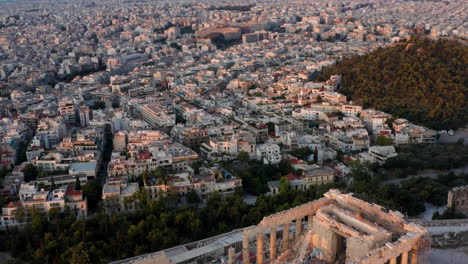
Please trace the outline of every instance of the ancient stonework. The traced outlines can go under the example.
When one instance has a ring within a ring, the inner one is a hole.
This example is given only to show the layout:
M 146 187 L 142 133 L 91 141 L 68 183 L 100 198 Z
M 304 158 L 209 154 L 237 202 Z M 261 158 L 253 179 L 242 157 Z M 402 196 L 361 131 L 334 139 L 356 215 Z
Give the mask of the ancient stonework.
M 362 201 L 349 194 L 343 194 L 336 190 L 331 190 L 326 193 L 324 198 L 266 217 L 258 225 L 243 229 L 243 245 L 242 256 L 249 256 L 253 248 L 256 253 L 256 263 L 312 263 L 316 260 L 321 260 L 325 263 L 350 263 L 375 264 L 395 263 L 409 264 L 425 263 L 423 252 L 430 247 L 430 237 L 424 228 L 413 223 L 407 223 L 399 212 L 388 211 L 380 206 Z M 252 259 L 242 257 L 243 264 L 249 264 Z
M 277 264 L 281 263 L 294 264 L 328 264 L 332 263 L 347 264 L 423 264 L 428 263 L 425 252 L 429 249 L 431 240 L 427 230 L 419 225 L 405 221 L 401 213 L 387 210 L 379 205 L 368 203 L 354 197 L 350 194 L 343 194 L 336 190 L 330 190 L 320 199 L 265 217 L 258 225 L 236 230 L 214 237 L 154 253 L 116 262 L 116 264 L 126 263 L 143 264 L 149 263 L 168 264 L 191 263 L 209 263 L 215 260 L 223 259 L 229 264 Z
M 448 194 L 448 200 L 447 204 L 449 208 L 455 206 L 455 209 L 460 212 L 464 214 L 468 214 L 468 186 L 459 186 L 461 187 L 456 187 L 450 190 Z

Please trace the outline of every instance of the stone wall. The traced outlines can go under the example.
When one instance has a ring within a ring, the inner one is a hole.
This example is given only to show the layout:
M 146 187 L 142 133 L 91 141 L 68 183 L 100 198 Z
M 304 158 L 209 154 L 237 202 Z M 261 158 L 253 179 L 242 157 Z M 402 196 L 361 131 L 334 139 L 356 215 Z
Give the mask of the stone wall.
M 456 187 L 450 190 L 448 194 L 448 199 L 447 203 L 448 207 L 450 207 L 455 206 L 456 210 L 462 213 L 467 214 L 468 214 L 468 185 L 464 186 Z
M 432 241 L 431 246 L 435 248 L 454 248 L 464 246 L 468 246 L 468 219 L 461 219 L 439 220 L 434 220 L 430 221 L 417 219 L 410 219 L 410 221 L 419 225 L 426 227 L 429 232 L 431 236 Z
M 435 248 L 455 248 L 464 246 L 468 246 L 468 231 L 463 231 L 459 232 L 451 232 L 439 234 L 433 234 L 431 235 L 432 243 L 432 247 Z

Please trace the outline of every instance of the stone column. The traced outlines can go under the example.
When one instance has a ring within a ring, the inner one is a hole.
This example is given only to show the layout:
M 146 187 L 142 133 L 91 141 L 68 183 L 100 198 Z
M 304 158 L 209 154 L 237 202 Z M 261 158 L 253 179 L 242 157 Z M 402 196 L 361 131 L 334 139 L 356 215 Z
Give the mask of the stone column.
M 418 264 L 418 251 L 416 250 L 412 250 L 411 253 L 411 264 Z
M 397 264 L 397 258 L 391 258 L 390 260 L 390 264 Z
M 289 222 L 283 225 L 283 239 L 282 252 L 284 252 L 289 249 L 289 224 L 290 224 Z
M 277 233 L 276 226 L 272 226 L 270 232 L 270 260 L 276 259 L 277 251 L 276 240 L 277 242 Z
M 301 236 L 302 230 L 302 219 L 297 219 L 296 222 L 296 227 L 295 242 L 297 242 L 298 241 L 300 236 Z
M 309 215 L 308 218 L 308 227 L 311 228 L 313 223 L 313 215 Z
M 408 252 L 403 252 L 401 256 L 401 264 L 408 264 Z
M 257 237 L 257 264 L 263 264 L 264 255 L 263 244 L 263 240 L 264 234 L 263 230 L 262 230 L 258 232 Z
M 243 260 L 243 264 L 250 264 L 250 260 L 249 243 L 249 238 L 244 232 L 243 237 L 243 250 L 242 254 Z
M 228 264 L 234 264 L 235 258 L 235 249 L 232 247 L 231 246 L 228 250 Z

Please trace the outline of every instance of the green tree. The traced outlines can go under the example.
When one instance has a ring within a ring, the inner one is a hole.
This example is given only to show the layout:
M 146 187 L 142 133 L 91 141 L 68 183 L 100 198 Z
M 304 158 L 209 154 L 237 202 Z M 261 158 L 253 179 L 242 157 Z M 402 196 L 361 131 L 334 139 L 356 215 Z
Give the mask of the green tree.
M 200 202 L 200 198 L 194 189 L 192 189 L 188 192 L 187 197 L 187 201 L 192 204 L 198 204 Z
M 278 164 L 278 168 L 281 174 L 281 175 L 285 175 L 289 173 L 293 172 L 293 169 L 290 162 L 288 160 L 284 159 L 282 159 Z
M 194 170 L 194 174 L 198 174 L 200 173 L 200 169 L 203 165 L 203 161 L 201 160 L 197 161 L 196 161 L 191 164 L 191 168 Z
M 72 248 L 72 253 L 69 262 L 71 264 L 90 264 L 92 263 L 90 259 L 89 255 L 82 242 Z
M 326 81 L 330 75 L 340 73 L 343 79 L 339 91 L 354 101 L 359 101 L 364 108 L 373 107 L 399 117 L 403 117 L 413 122 L 437 129 L 442 129 L 464 127 L 468 122 L 468 115 L 466 115 L 466 104 L 468 97 L 466 86 L 468 79 L 466 72 L 466 61 L 468 57 L 468 46 L 455 40 L 445 39 L 432 40 L 426 37 L 421 37 L 376 50 L 364 55 L 346 57 L 336 64 L 323 68 L 317 80 Z
M 268 132 L 271 133 L 275 132 L 275 124 L 272 122 L 267 122 L 266 125 L 268 128 Z
M 302 147 L 304 148 L 300 148 L 294 149 L 294 150 L 290 152 L 290 154 L 299 159 L 306 160 L 308 160 L 310 156 L 313 152 L 312 151 L 309 147 Z
M 318 149 L 316 146 L 314 150 L 313 159 L 314 163 L 317 163 L 318 161 Z
M 389 137 L 385 135 L 381 134 L 377 137 L 376 141 L 376 145 L 382 146 L 391 145 L 393 144 L 393 139 L 392 139 Z
M 290 187 L 290 185 L 289 180 L 285 177 L 281 177 L 280 181 L 279 182 L 279 192 L 282 193 L 287 193 Z
M 24 175 L 24 180 L 25 182 L 29 182 L 37 179 L 38 173 L 38 172 L 34 165 L 30 164 L 27 164 L 22 171 Z
M 83 192 L 87 200 L 89 208 L 89 210 L 93 210 L 97 208 L 98 204 L 101 199 L 102 195 L 101 194 L 102 187 L 101 186 L 97 180 L 89 180 L 83 187 Z
M 103 101 L 97 101 L 91 106 L 90 107 L 91 110 L 95 110 L 104 109 L 105 107 L 105 102 Z
M 249 153 L 244 151 L 240 151 L 238 154 L 236 159 L 240 161 L 247 162 L 249 159 Z

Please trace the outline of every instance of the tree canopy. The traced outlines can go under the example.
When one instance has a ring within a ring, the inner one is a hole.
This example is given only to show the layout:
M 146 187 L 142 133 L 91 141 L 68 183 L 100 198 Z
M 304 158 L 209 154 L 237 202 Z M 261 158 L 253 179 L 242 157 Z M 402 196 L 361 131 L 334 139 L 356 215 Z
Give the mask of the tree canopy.
M 468 69 L 467 65 L 468 57 L 468 45 L 455 40 L 443 39 L 435 40 L 414 37 L 410 40 L 400 42 L 385 48 L 380 48 L 366 55 L 349 57 L 331 66 L 324 68 L 322 74 L 317 77 L 322 81 L 327 80 L 331 74 L 342 74 L 342 83 L 340 91 L 354 101 L 360 101 L 365 108 L 373 107 L 391 114 L 397 117 L 403 117 L 413 122 L 422 124 L 437 129 L 458 128 L 468 124 Z

